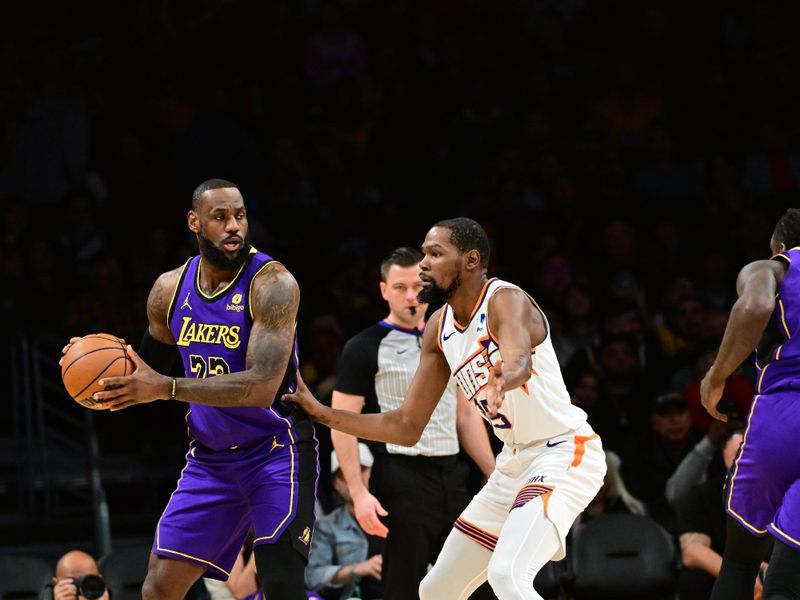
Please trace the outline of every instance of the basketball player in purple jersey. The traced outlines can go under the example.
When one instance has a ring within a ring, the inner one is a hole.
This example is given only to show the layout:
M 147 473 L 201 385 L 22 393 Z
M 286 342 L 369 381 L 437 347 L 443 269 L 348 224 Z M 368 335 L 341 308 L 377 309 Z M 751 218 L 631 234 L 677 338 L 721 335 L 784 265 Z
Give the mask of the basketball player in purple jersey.
M 796 450 L 800 435 L 800 317 L 800 209 L 789 209 L 776 224 L 770 243 L 773 259 L 753 261 L 742 269 L 737 280 L 738 300 L 733 306 L 717 357 L 701 383 L 701 401 L 712 416 L 723 421 L 728 419 L 717 409 L 726 380 L 755 349 L 758 374 L 756 393 L 752 403 L 743 442 L 729 473 L 724 498 L 728 519 L 726 542 L 721 570 L 712 594 L 712 600 L 752 599 L 755 579 L 773 538 L 775 542 L 766 575 L 763 600 L 800 598 L 800 453 Z
M 264 593 L 271 600 L 306 600 L 303 579 L 313 524 L 317 474 L 317 456 L 312 424 L 301 410 L 279 400 L 283 393 L 293 389 L 297 360 L 295 328 L 299 299 L 298 284 L 281 263 L 247 245 L 248 220 L 242 196 L 235 184 L 214 178 L 195 189 L 187 226 L 197 236 L 200 252 L 180 268 L 160 275 L 150 294 L 147 307 L 149 325 L 138 354 L 128 347 L 137 370 L 130 376 L 107 378 L 100 384 L 113 388 L 98 394 L 95 399 L 113 411 L 160 399 L 188 402 L 187 421 L 191 440 L 185 468 L 158 524 L 142 596 L 146 600 L 182 600 L 194 581 L 202 576 L 226 580 L 251 526 L 255 529 L 254 553 Z M 187 377 L 167 377 L 178 349 Z

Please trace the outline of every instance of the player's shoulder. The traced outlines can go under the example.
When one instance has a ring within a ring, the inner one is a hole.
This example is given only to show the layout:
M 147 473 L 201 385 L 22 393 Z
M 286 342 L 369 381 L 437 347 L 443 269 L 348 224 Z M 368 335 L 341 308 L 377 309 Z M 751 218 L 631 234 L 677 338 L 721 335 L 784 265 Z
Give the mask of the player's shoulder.
M 291 287 L 298 287 L 297 281 L 285 265 L 276 259 L 268 258 L 261 266 L 255 274 L 252 283 L 253 287 L 264 285 L 274 285 L 276 284 Z
M 184 273 L 191 259 L 180 266 L 165 272 L 157 277 L 150 292 L 148 299 L 148 314 L 153 315 L 162 315 L 166 317 L 169 311 L 179 286 Z
M 499 305 L 508 305 L 517 303 L 521 306 L 533 308 L 534 302 L 533 298 L 528 293 L 518 286 L 514 284 L 498 280 L 487 301 L 491 307 Z
M 180 266 L 165 272 L 157 277 L 152 289 L 151 295 L 154 294 L 163 295 L 166 297 L 171 297 L 175 290 L 189 262 L 189 261 Z
M 434 311 L 431 315 L 427 322 L 426 332 L 430 326 L 438 327 L 441 320 L 444 314 L 447 304 L 443 304 L 443 305 Z
M 740 272 L 739 277 L 744 279 L 760 275 L 766 273 L 771 273 L 781 279 L 792 262 L 791 258 L 785 253 L 780 253 L 768 259 L 755 260 L 745 265 Z
M 254 309 L 260 305 L 264 307 L 270 307 L 276 305 L 299 305 L 300 291 L 298 282 L 285 266 L 277 260 L 269 259 L 258 269 L 250 283 L 250 295 Z

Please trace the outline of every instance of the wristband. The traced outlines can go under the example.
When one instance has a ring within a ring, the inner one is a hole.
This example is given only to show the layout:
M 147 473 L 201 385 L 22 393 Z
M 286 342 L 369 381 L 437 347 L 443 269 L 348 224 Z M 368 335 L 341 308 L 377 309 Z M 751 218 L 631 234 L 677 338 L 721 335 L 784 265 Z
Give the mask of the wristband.
M 171 386 L 169 400 L 176 400 L 176 389 L 177 381 L 175 377 L 171 377 Z

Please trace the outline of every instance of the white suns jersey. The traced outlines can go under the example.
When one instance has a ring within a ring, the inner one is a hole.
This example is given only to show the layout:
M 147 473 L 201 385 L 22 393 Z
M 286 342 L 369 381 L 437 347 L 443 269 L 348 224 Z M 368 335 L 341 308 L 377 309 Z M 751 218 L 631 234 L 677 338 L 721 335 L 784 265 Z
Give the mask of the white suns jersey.
M 587 419 L 586 413 L 571 403 L 551 340 L 549 324 L 542 312 L 547 332 L 545 339 L 531 351 L 532 366 L 530 379 L 521 386 L 505 393 L 504 400 L 497 416 L 491 419 L 487 415 L 486 388 L 489 381 L 489 368 L 501 359 L 497 342 L 488 328 L 488 312 L 489 300 L 496 291 L 503 288 L 521 289 L 517 286 L 495 278 L 487 281 L 468 322 L 463 326 L 455 321 L 451 307 L 445 303 L 439 322 L 438 341 L 457 383 L 467 397 L 477 406 L 484 418 L 491 423 L 497 436 L 508 445 L 526 444 L 554 437 L 579 428 Z M 535 309 L 540 310 L 532 299 Z

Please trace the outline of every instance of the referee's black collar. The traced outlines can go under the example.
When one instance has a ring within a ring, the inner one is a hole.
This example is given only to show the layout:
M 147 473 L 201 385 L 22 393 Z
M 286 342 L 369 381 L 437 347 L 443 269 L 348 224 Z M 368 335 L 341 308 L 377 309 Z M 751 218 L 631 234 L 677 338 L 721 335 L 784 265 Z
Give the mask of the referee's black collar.
M 404 328 L 389 322 L 386 320 L 382 320 L 377 323 L 380 327 L 381 326 L 401 332 L 413 335 L 421 335 L 424 331 L 424 326 L 422 329 L 410 328 Z

